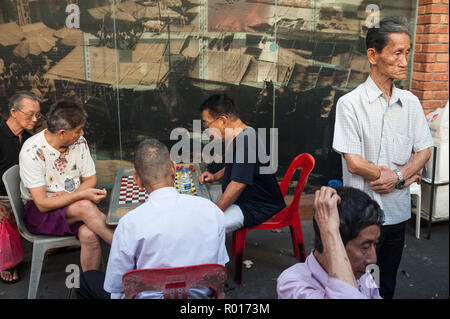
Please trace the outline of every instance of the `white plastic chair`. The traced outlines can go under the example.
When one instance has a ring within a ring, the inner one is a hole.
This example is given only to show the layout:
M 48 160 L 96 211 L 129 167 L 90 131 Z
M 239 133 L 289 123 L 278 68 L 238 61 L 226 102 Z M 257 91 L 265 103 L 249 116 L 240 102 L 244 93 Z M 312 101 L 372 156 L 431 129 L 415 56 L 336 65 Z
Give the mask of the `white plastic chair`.
M 30 233 L 25 226 L 22 219 L 24 205 L 23 204 L 20 193 L 20 183 L 19 166 L 15 165 L 4 173 L 2 179 L 5 186 L 20 233 L 25 239 L 33 243 L 33 250 L 28 295 L 28 299 L 35 299 L 40 279 L 43 261 L 46 253 L 49 249 L 56 248 L 78 245 L 80 245 L 80 243 L 75 236 L 58 236 L 36 235 Z
M 410 192 L 412 200 L 415 196 L 416 201 L 415 202 L 415 209 L 411 209 L 415 212 L 416 216 L 416 238 L 419 239 L 420 237 L 420 231 L 421 211 L 421 186 L 418 184 L 414 182 L 414 183 L 410 185 Z

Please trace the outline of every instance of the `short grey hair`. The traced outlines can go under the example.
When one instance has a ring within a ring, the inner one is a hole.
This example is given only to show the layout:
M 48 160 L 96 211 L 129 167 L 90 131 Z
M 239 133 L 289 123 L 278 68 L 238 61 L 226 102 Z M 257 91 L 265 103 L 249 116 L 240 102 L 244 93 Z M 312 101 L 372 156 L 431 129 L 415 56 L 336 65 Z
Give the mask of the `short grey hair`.
M 366 37 L 366 49 L 375 48 L 378 53 L 381 53 L 383 49 L 388 43 L 390 34 L 395 33 L 402 33 L 407 34 L 411 39 L 411 33 L 408 28 L 406 19 L 402 17 L 389 17 L 380 21 L 379 26 L 374 26 L 368 30 Z
M 48 130 L 52 133 L 56 133 L 59 129 L 70 130 L 74 129 L 80 125 L 85 124 L 88 116 L 81 104 L 75 101 L 66 98 L 58 101 L 51 106 L 49 111 L 47 114 L 47 122 Z
M 19 110 L 22 99 L 26 98 L 30 99 L 39 103 L 41 103 L 41 101 L 34 93 L 26 91 L 17 91 L 9 100 L 9 107 L 10 111 L 12 109 Z
M 166 181 L 170 178 L 171 170 L 171 161 L 169 152 L 166 146 L 156 139 L 147 139 L 137 144 L 139 145 L 135 148 L 134 159 L 134 165 L 136 172 L 146 186 L 150 186 L 157 182 Z

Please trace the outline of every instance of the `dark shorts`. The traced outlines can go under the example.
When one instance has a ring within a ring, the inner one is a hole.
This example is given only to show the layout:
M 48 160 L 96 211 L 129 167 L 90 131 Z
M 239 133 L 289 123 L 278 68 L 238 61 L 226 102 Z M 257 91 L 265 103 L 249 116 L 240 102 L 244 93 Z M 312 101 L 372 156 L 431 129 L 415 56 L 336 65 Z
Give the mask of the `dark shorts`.
M 71 235 L 77 236 L 79 228 L 83 225 L 83 222 L 77 222 L 73 225 L 69 225 L 66 220 L 66 214 L 67 206 L 62 208 L 47 212 L 40 212 L 33 200 L 28 200 L 24 207 L 23 220 L 25 225 L 29 232 L 33 234 L 52 235 L 58 236 Z

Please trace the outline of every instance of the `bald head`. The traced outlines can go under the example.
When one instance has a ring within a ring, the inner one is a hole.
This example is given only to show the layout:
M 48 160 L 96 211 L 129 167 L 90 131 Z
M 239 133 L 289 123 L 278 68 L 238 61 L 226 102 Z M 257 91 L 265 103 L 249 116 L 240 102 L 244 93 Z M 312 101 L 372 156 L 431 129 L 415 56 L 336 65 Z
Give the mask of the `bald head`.
M 146 186 L 150 186 L 164 182 L 173 183 L 171 172 L 172 163 L 169 152 L 166 146 L 157 140 L 155 139 L 146 139 L 137 146 L 135 150 L 134 165 L 136 172 L 142 180 L 142 181 Z

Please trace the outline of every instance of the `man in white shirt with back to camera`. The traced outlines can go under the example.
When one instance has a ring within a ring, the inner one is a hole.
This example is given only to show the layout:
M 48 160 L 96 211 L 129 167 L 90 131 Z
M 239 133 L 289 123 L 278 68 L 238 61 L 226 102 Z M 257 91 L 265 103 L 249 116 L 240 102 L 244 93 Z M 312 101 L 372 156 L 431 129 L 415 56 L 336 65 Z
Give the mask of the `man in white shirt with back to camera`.
M 106 274 L 96 271 L 85 272 L 81 275 L 80 286 L 77 292 L 79 298 L 90 299 L 110 298 L 115 299 L 124 298 L 122 280 L 123 275 L 129 271 L 137 269 L 164 268 L 179 267 L 212 263 L 225 265 L 229 260 L 225 245 L 224 214 L 214 203 L 201 197 L 181 194 L 173 187 L 176 170 L 176 165 L 170 158 L 169 151 L 165 145 L 154 139 L 147 139 L 139 144 L 136 149 L 134 162 L 135 168 L 134 178 L 139 186 L 145 188 L 149 196 L 144 203 L 121 218 L 115 232 L 109 257 Z M 212 297 L 211 291 L 207 288 L 189 289 L 189 298 L 207 298 Z M 163 298 L 163 292 L 154 291 L 140 293 L 136 298 Z

